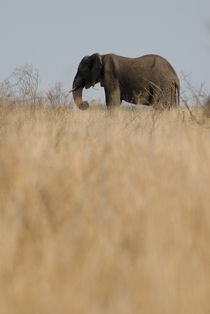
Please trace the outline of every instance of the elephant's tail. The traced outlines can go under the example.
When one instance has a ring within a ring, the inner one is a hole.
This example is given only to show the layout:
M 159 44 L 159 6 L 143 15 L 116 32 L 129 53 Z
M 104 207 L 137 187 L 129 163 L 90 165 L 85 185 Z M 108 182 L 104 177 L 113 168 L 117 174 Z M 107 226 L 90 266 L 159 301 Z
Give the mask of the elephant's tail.
M 175 95 L 176 93 L 175 100 L 175 104 L 178 105 L 180 104 L 180 84 L 179 83 L 175 83 Z

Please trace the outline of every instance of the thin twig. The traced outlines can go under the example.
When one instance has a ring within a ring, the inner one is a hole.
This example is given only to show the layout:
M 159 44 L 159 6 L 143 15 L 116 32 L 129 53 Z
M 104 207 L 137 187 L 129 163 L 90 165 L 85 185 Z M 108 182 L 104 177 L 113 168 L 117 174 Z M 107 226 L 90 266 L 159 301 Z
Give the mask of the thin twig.
M 78 88 L 76 87 L 72 89 L 68 92 L 69 94 L 73 92 Z
M 196 122 L 198 125 L 201 125 L 201 122 L 197 120 L 195 116 L 192 111 L 188 105 L 186 100 L 182 98 L 182 100 L 185 106 L 189 112 L 192 120 Z

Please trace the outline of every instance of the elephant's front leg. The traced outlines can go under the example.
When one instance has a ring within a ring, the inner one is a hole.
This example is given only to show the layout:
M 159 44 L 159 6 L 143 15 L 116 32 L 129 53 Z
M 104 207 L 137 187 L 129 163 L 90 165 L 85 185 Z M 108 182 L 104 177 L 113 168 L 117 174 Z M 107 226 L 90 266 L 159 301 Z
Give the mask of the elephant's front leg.
M 119 87 L 115 87 L 117 88 L 105 88 L 105 94 L 106 104 L 108 108 L 115 107 L 119 107 L 121 102 L 120 94 L 120 90 Z

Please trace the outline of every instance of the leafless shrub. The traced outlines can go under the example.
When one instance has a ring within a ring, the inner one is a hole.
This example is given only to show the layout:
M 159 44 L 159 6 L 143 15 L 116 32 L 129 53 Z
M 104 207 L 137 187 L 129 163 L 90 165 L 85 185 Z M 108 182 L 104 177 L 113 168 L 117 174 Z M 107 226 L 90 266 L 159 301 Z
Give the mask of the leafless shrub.
M 52 107 L 65 106 L 65 107 L 68 106 L 68 98 L 69 94 L 65 92 L 65 91 L 63 88 L 61 83 L 56 83 L 55 86 L 50 88 L 46 95 L 47 100 Z
M 40 99 L 40 93 L 38 92 L 39 84 L 40 80 L 38 70 L 35 70 L 32 66 L 32 65 L 27 64 L 23 66 L 21 66 L 16 68 L 11 75 L 0 84 L 0 97 L 3 98 L 8 98 L 8 100 L 15 101 L 29 101 L 32 103 L 37 103 Z
M 7 101 L 14 103 L 29 103 L 32 105 L 36 104 L 41 105 L 48 105 L 53 107 L 62 106 L 68 106 L 68 93 L 66 93 L 61 84 L 62 83 L 57 83 L 46 92 L 40 92 L 39 87 L 40 79 L 38 71 L 33 68 L 32 66 L 27 64 L 28 65 L 21 66 L 15 69 L 11 75 L 0 84 L 0 98 Z
M 4 81 L 0 83 L 0 98 L 2 99 L 7 98 L 10 94 L 10 83 L 8 79 L 4 80 Z
M 182 103 L 188 111 L 192 120 L 193 121 L 194 121 L 198 124 L 203 124 L 205 119 L 208 115 L 208 102 L 206 102 L 207 97 L 207 93 L 204 82 L 203 84 L 202 82 L 199 87 L 195 87 L 192 83 L 190 77 L 184 73 L 182 73 L 181 78 L 183 87 L 181 98 Z M 194 111 L 198 109 L 202 109 L 201 113 L 204 113 L 200 115 L 195 114 Z
M 39 75 L 38 71 L 33 69 L 34 68 L 30 65 L 26 65 L 15 69 L 14 73 L 13 71 L 13 76 L 15 80 L 16 84 L 15 88 L 16 88 L 18 95 L 22 98 L 29 97 L 30 99 L 34 99 L 36 98 L 39 84 Z
M 202 106 L 207 96 L 207 92 L 205 87 L 205 83 L 201 82 L 200 86 L 197 87 L 193 85 L 189 75 L 185 73 L 182 72 L 181 75 L 182 87 L 183 85 L 182 91 L 182 95 L 181 97 L 182 101 L 184 100 L 190 103 L 192 107 L 193 106 Z

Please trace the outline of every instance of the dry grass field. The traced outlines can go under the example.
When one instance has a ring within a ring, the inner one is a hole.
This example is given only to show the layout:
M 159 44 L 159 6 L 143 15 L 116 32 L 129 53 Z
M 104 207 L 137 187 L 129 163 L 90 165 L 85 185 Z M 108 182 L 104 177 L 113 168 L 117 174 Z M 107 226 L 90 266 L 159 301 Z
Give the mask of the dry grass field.
M 7 314 L 148 314 L 210 314 L 210 118 L 204 118 L 201 109 L 194 109 L 193 113 L 199 123 L 194 122 L 187 110 L 183 109 L 161 112 L 143 109 L 135 110 L 122 109 L 111 112 L 101 108 L 97 108 L 84 111 L 17 104 L 10 105 L 3 101 L 0 106 L 0 314 Z

